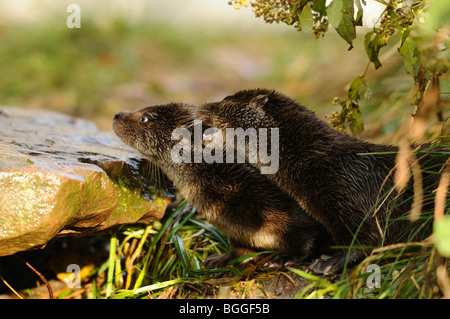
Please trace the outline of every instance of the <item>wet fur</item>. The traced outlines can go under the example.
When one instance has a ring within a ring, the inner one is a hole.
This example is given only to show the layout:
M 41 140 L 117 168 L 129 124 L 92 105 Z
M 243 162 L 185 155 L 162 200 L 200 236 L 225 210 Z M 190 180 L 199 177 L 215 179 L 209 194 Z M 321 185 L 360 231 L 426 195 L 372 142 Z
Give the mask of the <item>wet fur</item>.
M 381 194 L 386 194 L 394 186 L 392 171 L 396 163 L 397 147 L 369 143 L 337 131 L 315 115 L 312 111 L 281 94 L 271 90 L 259 89 L 241 91 L 219 102 L 206 104 L 198 107 L 197 116 L 207 125 L 221 129 L 230 128 L 279 128 L 279 170 L 274 174 L 265 175 L 296 200 L 307 213 L 325 226 L 338 246 L 362 245 L 367 247 L 366 252 L 370 252 L 370 248 L 380 243 L 381 235 L 377 225 L 378 220 L 381 229 L 385 231 L 386 219 L 390 218 L 389 227 L 384 235 L 385 244 L 406 240 L 408 235 L 398 236 L 411 224 L 405 216 L 411 205 L 411 201 L 401 202 L 413 196 L 412 186 L 399 196 L 394 190 L 375 216 L 373 216 L 373 208 Z M 339 249 L 330 257 L 318 259 L 312 266 L 312 270 L 319 273 L 337 272 L 343 269 L 348 249 Z M 364 256 L 363 250 L 351 249 L 348 264 L 361 260 Z M 413 239 L 422 239 L 430 234 L 431 228 L 429 227 Z M 367 153 L 392 152 L 384 155 L 367 155 Z M 353 241 L 354 235 L 358 232 L 357 241 Z M 395 209 L 391 214 L 390 209 L 395 205 Z M 257 162 L 256 167 L 260 168 L 261 164 Z M 429 188 L 428 195 L 433 192 Z
M 311 259 L 329 251 L 332 241 L 324 227 L 305 213 L 293 199 L 249 164 L 193 163 L 174 163 L 169 152 L 178 141 L 171 141 L 172 131 L 176 128 L 185 127 L 192 131 L 195 109 L 192 105 L 172 104 L 152 106 L 132 112 L 122 112 L 116 115 L 113 126 L 116 135 L 129 145 L 135 148 L 161 168 L 181 193 L 204 217 L 208 221 L 230 238 L 232 249 L 228 253 L 208 258 L 205 264 L 208 267 L 222 267 L 232 259 L 252 252 L 264 250 L 277 250 L 285 252 L 288 256 L 280 263 L 301 261 Z M 149 118 L 147 122 L 141 123 L 142 116 Z

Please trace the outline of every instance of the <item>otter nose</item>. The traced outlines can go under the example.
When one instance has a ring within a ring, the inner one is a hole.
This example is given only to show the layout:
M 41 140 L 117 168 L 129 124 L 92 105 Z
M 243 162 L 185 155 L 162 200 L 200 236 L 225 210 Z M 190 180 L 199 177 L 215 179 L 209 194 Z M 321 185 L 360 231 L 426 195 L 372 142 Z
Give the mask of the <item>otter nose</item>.
M 118 112 L 120 113 L 115 114 L 114 119 L 115 120 L 119 119 L 123 114 L 123 112 Z

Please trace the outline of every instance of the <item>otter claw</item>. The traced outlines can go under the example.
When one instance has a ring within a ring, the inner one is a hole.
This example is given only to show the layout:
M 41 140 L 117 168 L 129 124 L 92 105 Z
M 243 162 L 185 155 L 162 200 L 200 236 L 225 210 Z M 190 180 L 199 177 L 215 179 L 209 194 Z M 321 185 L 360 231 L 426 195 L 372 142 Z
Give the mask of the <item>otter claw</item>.
M 323 255 L 318 258 L 308 267 L 312 272 L 317 274 L 332 275 L 341 270 L 342 266 L 345 261 L 345 257 L 339 256 L 334 255 L 334 256 Z

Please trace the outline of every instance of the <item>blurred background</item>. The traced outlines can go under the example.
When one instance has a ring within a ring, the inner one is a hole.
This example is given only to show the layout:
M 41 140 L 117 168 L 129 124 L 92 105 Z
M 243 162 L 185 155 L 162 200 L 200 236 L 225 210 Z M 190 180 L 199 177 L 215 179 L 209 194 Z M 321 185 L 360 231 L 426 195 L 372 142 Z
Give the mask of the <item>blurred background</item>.
M 353 50 L 348 51 L 348 44 L 330 29 L 324 38 L 316 39 L 312 33 L 302 33 L 284 24 L 272 25 L 254 17 L 250 7 L 236 10 L 224 0 L 172 0 L 168 1 L 144 0 L 85 1 L 19 0 L 0 0 L 0 105 L 53 110 L 92 120 L 103 130 L 111 131 L 112 118 L 117 111 L 173 101 L 197 104 L 218 100 L 241 89 L 262 87 L 275 89 L 290 96 L 325 118 L 338 108 L 331 103 L 335 96 L 345 98 L 349 83 L 364 72 L 368 60 L 364 52 L 363 36 L 357 37 Z M 382 68 L 375 70 L 371 65 L 367 78 L 374 97 L 361 102 L 365 125 L 362 137 L 376 141 L 394 143 L 391 137 L 415 109 L 410 104 L 414 82 L 404 69 L 396 47 L 388 46 L 381 51 Z M 78 4 L 81 11 L 81 28 L 67 28 L 66 21 L 71 14 L 66 8 L 73 3 Z M 372 8 L 369 24 L 374 22 L 380 11 Z

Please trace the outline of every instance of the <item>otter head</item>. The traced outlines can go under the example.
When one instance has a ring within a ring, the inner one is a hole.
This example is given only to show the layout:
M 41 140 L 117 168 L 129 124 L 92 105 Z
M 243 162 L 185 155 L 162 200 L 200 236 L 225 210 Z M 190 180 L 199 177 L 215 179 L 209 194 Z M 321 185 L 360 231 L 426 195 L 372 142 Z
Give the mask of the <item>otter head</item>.
M 136 149 L 142 154 L 152 160 L 166 160 L 170 155 L 170 151 L 177 141 L 171 140 L 172 133 L 176 128 L 188 127 L 192 126 L 194 107 L 188 105 L 172 103 L 171 104 L 150 106 L 134 111 L 123 111 L 116 114 L 113 123 L 113 129 L 116 135 L 126 144 Z
M 218 102 L 205 104 L 197 108 L 196 117 L 206 125 L 220 130 L 221 135 L 217 140 L 223 143 L 222 149 L 226 150 L 227 157 L 233 149 L 238 153 L 238 161 L 245 157 L 249 163 L 261 168 L 261 173 L 268 174 L 272 174 L 278 170 L 278 164 L 279 132 L 277 123 L 274 116 L 283 96 L 271 90 L 259 89 L 241 91 Z M 266 151 L 270 149 L 270 157 Z
M 257 89 L 253 90 L 248 90 L 240 91 L 233 95 L 226 97 L 221 102 L 207 103 L 197 108 L 196 117 L 205 123 L 203 124 L 220 129 L 231 128 L 244 128 L 242 129 L 267 127 L 272 126 L 270 115 L 267 109 L 268 102 L 275 93 L 274 91 L 263 89 Z

